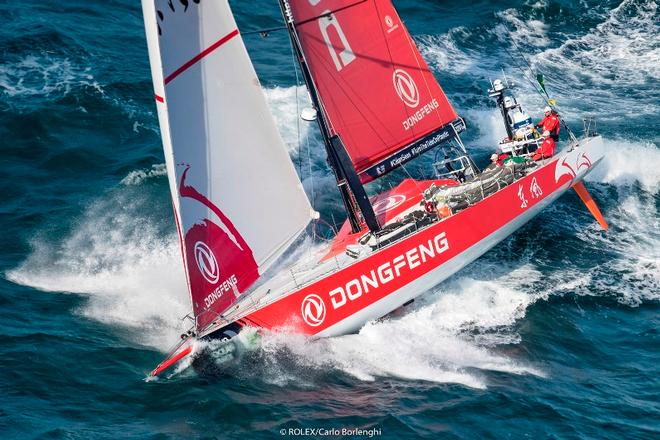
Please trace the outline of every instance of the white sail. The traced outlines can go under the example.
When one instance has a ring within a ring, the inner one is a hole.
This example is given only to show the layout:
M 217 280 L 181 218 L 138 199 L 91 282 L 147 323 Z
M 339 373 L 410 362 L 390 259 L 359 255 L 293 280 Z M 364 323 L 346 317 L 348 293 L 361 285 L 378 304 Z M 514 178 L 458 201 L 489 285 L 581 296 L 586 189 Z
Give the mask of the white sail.
M 226 0 L 194 1 L 142 0 L 151 67 L 169 179 L 197 324 L 199 328 L 204 327 L 234 302 L 239 294 L 248 289 L 301 232 L 315 214 L 310 205 L 268 108 L 264 95 Z

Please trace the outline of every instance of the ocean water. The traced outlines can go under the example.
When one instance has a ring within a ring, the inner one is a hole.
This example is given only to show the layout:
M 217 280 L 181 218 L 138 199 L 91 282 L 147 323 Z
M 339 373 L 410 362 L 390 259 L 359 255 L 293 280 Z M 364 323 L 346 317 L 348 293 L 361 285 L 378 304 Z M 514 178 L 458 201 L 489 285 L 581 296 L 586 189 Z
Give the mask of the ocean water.
M 583 116 L 595 116 L 607 147 L 608 157 L 587 183 L 612 228 L 604 234 L 574 194 L 568 194 L 495 249 L 415 302 L 408 312 L 364 327 L 358 334 L 318 341 L 282 334 L 267 335 L 220 375 L 206 375 L 187 370 L 165 380 L 145 381 L 145 376 L 163 357 L 184 327 L 188 306 L 157 123 L 140 7 L 136 0 L 27 0 L 20 2 L 0 1 L 0 380 L 0 437 L 5 438 L 261 438 L 306 437 L 293 429 L 371 429 L 372 438 L 569 438 L 660 439 L 660 148 L 660 13 L 657 1 L 530 0 L 458 2 L 399 0 L 394 2 L 432 69 L 469 128 L 465 142 L 482 164 L 504 132 L 497 111 L 485 93 L 490 80 L 504 73 L 519 83 L 518 98 L 537 117 L 542 104 L 508 54 L 520 61 L 514 42 L 543 74 L 566 119 L 578 130 Z M 281 131 L 316 209 L 327 219 L 342 217 L 340 204 L 315 128 L 299 123 L 296 115 L 307 99 L 294 74 L 286 35 L 274 31 L 269 38 L 244 36 Z M 242 32 L 280 26 L 277 1 L 232 1 Z

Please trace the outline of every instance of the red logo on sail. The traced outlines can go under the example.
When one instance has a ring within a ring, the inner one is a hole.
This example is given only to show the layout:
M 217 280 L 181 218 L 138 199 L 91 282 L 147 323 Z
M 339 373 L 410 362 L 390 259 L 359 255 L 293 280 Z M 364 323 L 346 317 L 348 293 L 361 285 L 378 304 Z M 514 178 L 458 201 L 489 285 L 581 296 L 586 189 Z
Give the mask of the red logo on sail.
M 211 322 L 234 302 L 239 294 L 247 290 L 259 277 L 258 266 L 250 247 L 231 221 L 219 208 L 193 187 L 185 183 L 189 168 L 183 172 L 180 184 L 180 196 L 198 201 L 213 212 L 219 221 L 220 225 L 206 218 L 192 226 L 185 234 L 186 257 L 193 300 L 193 305 L 198 327 L 203 327 Z

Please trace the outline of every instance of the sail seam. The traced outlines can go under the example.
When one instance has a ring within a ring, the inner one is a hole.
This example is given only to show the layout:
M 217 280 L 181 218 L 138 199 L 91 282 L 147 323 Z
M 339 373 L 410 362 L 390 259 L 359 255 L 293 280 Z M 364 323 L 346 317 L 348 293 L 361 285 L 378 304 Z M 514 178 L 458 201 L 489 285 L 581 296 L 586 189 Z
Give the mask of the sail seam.
M 165 86 L 177 77 L 182 73 L 187 70 L 202 59 L 227 42 L 238 35 L 239 33 L 238 29 L 235 29 L 228 34 L 224 36 L 217 41 L 184 64 L 172 73 L 164 79 Z

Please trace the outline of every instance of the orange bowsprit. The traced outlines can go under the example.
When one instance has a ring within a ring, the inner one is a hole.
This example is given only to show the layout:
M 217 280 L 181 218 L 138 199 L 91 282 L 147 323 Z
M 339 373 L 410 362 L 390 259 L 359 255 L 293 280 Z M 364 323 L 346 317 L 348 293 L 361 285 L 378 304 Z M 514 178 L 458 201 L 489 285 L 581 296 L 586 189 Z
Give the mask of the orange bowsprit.
M 572 186 L 573 188 L 591 213 L 605 231 L 609 228 L 607 223 L 597 205 L 588 192 L 582 181 L 581 181 Z

